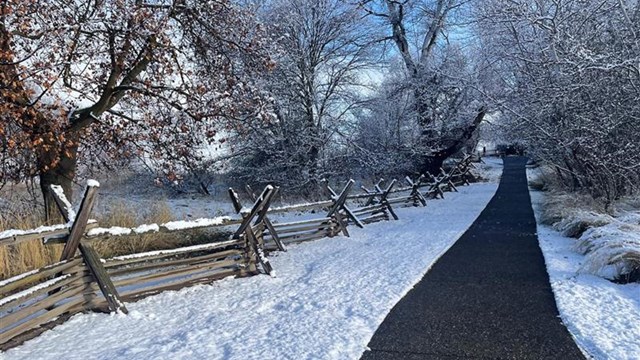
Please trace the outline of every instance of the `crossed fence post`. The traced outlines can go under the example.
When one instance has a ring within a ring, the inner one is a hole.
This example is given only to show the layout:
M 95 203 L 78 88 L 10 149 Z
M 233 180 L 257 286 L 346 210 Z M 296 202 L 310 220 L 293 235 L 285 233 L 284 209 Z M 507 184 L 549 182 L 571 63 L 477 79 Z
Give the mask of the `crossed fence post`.
M 340 211 L 344 211 L 345 215 L 353 221 L 358 227 L 363 228 L 364 226 L 361 222 L 349 208 L 345 203 L 349 192 L 355 182 L 352 178 L 349 180 L 339 195 L 329 186 L 328 182 L 325 178 L 324 180 L 326 192 L 330 195 L 333 202 L 332 206 L 326 216 L 327 218 L 334 217 L 340 228 L 345 236 L 349 236 L 346 226 L 346 224 Z
M 467 178 L 468 175 L 470 175 L 471 155 L 465 155 L 452 169 L 449 174 L 449 180 L 454 183 L 453 179 L 455 178 L 458 182 L 464 185 L 468 185 L 470 184 Z M 456 190 L 454 186 L 454 190 Z
M 457 187 L 453 184 L 452 180 L 452 176 L 456 168 L 455 166 L 449 173 L 445 172 L 444 169 L 440 168 L 440 172 L 443 178 L 443 182 L 446 181 L 446 186 L 451 190 L 458 192 Z
M 462 163 L 464 167 L 463 169 L 464 169 L 462 176 L 463 180 L 467 186 L 468 185 L 470 184 L 468 177 L 470 177 L 472 181 L 476 181 L 477 180 L 475 175 L 471 172 L 471 169 L 475 169 L 477 168 L 473 162 L 473 158 L 472 155 L 468 155 L 463 161 Z
M 439 196 L 443 199 L 444 199 L 444 193 L 441 188 L 442 181 L 444 180 L 444 177 L 437 178 L 431 174 L 428 174 L 430 183 L 430 186 L 426 193 L 429 198 L 437 199 L 438 195 Z
M 98 285 L 109 307 L 110 311 L 115 312 L 121 312 L 127 314 L 128 312 L 118 293 L 116 288 L 111 280 L 104 267 L 99 256 L 93 248 L 89 244 L 82 241 L 82 238 L 86 230 L 90 214 L 97 197 L 98 182 L 90 180 L 87 185 L 79 210 L 76 216 L 72 218 L 69 207 L 70 203 L 59 186 L 52 186 L 54 199 L 63 218 L 68 222 L 73 221 L 69 235 L 67 236 L 60 260 L 64 261 L 72 259 L 78 250 Z M 55 289 L 52 293 L 59 291 L 61 289 Z
M 263 219 L 263 223 L 268 230 L 272 238 L 278 249 L 278 250 L 286 252 L 287 250 L 286 248 L 280 239 L 275 228 L 269 218 L 265 215 Z M 245 189 L 248 194 L 253 201 L 257 201 L 257 197 L 248 183 L 245 187 Z M 273 195 L 274 199 L 280 188 L 276 188 L 276 193 Z
M 368 189 L 362 185 L 361 188 L 366 194 L 370 194 L 371 195 L 367 200 L 364 205 L 365 207 L 373 204 L 376 202 L 376 198 L 379 194 L 374 191 L 372 191 Z M 385 180 L 381 178 L 378 181 L 374 186 L 374 189 L 379 187 L 382 183 Z
M 428 205 L 427 204 L 426 200 L 420 191 L 420 187 L 422 183 L 425 178 L 425 175 L 420 175 L 418 179 L 414 182 L 408 175 L 405 179 L 412 188 L 410 196 L 413 200 L 414 206 L 418 206 L 418 202 L 424 206 Z
M 379 196 L 379 202 L 385 206 L 387 210 L 395 220 L 399 219 L 388 200 L 388 197 L 391 192 L 392 189 L 397 182 L 397 180 L 393 179 L 384 191 L 382 189 L 379 184 L 376 184 L 375 187 L 377 191 L 380 195 Z
M 464 185 L 470 185 L 470 183 L 467 177 L 470 176 L 470 163 L 469 163 L 465 161 L 460 163 L 458 167 L 459 171 L 459 175 L 461 180 Z
M 263 250 L 259 244 L 252 227 L 251 222 L 255 219 L 254 225 L 262 223 L 265 217 L 271 202 L 278 190 L 269 184 L 263 191 L 260 196 L 256 198 L 253 206 L 250 211 L 244 212 L 237 195 L 233 189 L 229 187 L 229 193 L 235 209 L 237 213 L 241 214 L 243 220 L 239 227 L 230 238 L 239 240 L 241 236 L 245 236 L 247 247 L 251 248 L 261 266 L 267 275 L 273 275 L 273 269 L 268 259 L 264 254 Z

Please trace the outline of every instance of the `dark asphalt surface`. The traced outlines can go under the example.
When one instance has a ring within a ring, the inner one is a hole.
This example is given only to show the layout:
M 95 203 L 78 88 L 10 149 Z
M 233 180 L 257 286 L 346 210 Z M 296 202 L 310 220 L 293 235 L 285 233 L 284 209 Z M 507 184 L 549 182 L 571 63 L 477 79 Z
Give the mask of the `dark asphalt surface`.
M 526 157 L 507 157 L 505 161 L 503 176 L 496 194 L 472 226 L 409 293 L 393 308 L 374 335 L 362 360 L 468 359 L 584 359 L 559 317 L 542 254 L 537 241 L 535 220 L 531 206 L 525 171 Z

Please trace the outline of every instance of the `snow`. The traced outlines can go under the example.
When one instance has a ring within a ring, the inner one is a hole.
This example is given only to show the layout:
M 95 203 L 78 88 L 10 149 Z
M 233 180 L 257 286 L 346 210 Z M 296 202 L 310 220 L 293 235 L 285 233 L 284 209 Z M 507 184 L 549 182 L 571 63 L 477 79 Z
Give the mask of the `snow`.
M 66 224 L 60 224 L 48 226 L 41 226 L 37 228 L 28 230 L 10 229 L 11 230 L 0 231 L 0 239 L 4 239 L 14 237 L 12 236 L 17 236 L 31 234 L 38 234 L 69 228 L 71 227 L 71 222 Z
M 131 234 L 132 230 L 132 229 L 128 228 L 113 226 L 115 227 L 105 228 L 95 228 L 91 229 L 87 232 L 87 236 L 96 236 L 105 235 L 118 236 L 127 235 Z
M 190 252 L 209 249 L 209 248 L 222 247 L 226 246 L 228 244 L 232 244 L 237 243 L 237 239 L 227 241 L 208 244 L 204 244 L 185 247 L 174 249 L 153 251 L 149 252 L 132 254 L 119 256 L 113 258 L 108 260 L 117 260 L 115 261 L 134 259 L 153 256 L 162 255 L 166 255 L 179 253 Z
M 221 281 L 161 294 L 128 304 L 129 315 L 81 314 L 28 342 L 1 355 L 11 359 L 60 359 L 81 359 L 90 358 L 111 359 L 134 358 L 234 359 L 356 359 L 361 355 L 374 332 L 395 303 L 415 285 L 434 263 L 474 221 L 498 188 L 495 183 L 479 183 L 459 188 L 460 192 L 450 194 L 446 200 L 430 201 L 428 207 L 396 209 L 401 220 L 371 224 L 363 229 L 351 228 L 351 238 L 335 237 L 290 246 L 288 252 L 275 254 L 269 259 L 279 277 L 257 276 L 239 279 L 228 278 Z
M 158 232 L 160 229 L 158 225 L 156 224 L 144 224 L 132 229 L 134 233 L 138 234 L 142 234 L 148 232 Z
M 74 221 L 76 217 L 76 213 L 71 204 L 67 198 L 62 187 L 63 186 L 55 185 L 51 185 L 52 190 L 62 202 L 68 215 L 70 223 Z
M 181 230 L 200 227 L 212 226 L 221 225 L 232 219 L 228 216 L 220 216 L 222 217 L 210 218 L 201 218 L 191 221 L 173 221 L 162 224 L 161 226 L 166 228 L 171 231 L 176 230 Z
M 183 230 L 202 227 L 222 225 L 226 222 L 232 219 L 226 215 L 221 217 L 211 218 L 202 218 L 190 221 L 186 221 L 182 220 L 178 221 L 173 221 L 158 225 L 159 224 L 144 224 L 134 228 L 128 228 L 115 226 L 108 228 L 95 228 L 91 229 L 87 232 L 87 236 L 91 237 L 104 235 L 117 236 L 129 235 L 133 233 L 138 234 L 143 234 L 149 232 L 156 232 L 160 231 L 160 226 L 170 231 Z
M 15 276 L 10 278 L 6 279 L 0 281 L 0 287 L 2 287 L 10 283 L 15 282 L 22 279 L 37 273 L 43 270 L 46 270 L 55 267 L 64 263 L 68 261 L 66 260 L 64 261 L 63 261 L 48 265 L 43 268 L 39 269 L 35 269 Z
M 320 208 L 325 207 L 331 205 L 332 201 L 320 201 L 318 202 L 312 202 L 298 203 L 289 205 L 285 205 L 277 207 L 270 207 L 269 211 L 270 213 L 277 212 L 282 212 L 294 210 L 302 208 L 311 208 L 316 207 Z
M 502 172 L 502 165 L 503 163 L 502 158 L 496 157 L 485 157 L 481 159 L 483 159 L 484 163 L 475 164 L 477 168 L 477 172 L 480 172 L 482 179 L 489 181 L 497 181 L 501 178 Z
M 623 284 L 616 284 L 597 276 L 585 273 L 583 267 L 587 259 L 575 251 L 578 240 L 566 237 L 551 227 L 540 224 L 540 207 L 544 200 L 544 193 L 531 191 L 532 201 L 538 223 L 537 231 L 558 308 L 563 321 L 583 352 L 596 359 L 608 359 L 625 360 L 640 359 L 640 287 L 639 283 Z
M 30 271 L 29 271 L 15 276 L 10 278 L 6 279 L 0 281 L 0 287 L 2 287 L 8 284 L 22 279 L 37 273 L 41 270 L 39 269 L 35 269 Z

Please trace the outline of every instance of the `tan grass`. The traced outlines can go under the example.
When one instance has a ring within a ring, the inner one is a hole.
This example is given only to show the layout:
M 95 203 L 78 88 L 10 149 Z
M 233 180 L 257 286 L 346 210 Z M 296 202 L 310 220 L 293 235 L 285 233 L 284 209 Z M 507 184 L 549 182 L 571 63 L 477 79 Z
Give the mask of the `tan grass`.
M 43 245 L 41 240 L 33 240 L 10 246 L 0 246 L 0 279 L 6 278 L 51 264 L 59 260 L 62 249 L 62 245 Z M 11 222 L 0 218 L 0 230 L 7 229 L 29 229 L 37 227 L 43 224 L 43 218 L 37 212 L 29 214 L 25 213 L 15 216 Z
M 176 234 L 149 233 L 143 235 L 120 237 L 115 237 L 93 243 L 95 248 L 101 256 L 106 258 L 114 256 L 137 253 L 147 251 L 175 247 L 181 243 Z M 174 220 L 170 208 L 166 202 L 157 202 L 144 214 L 140 215 L 136 209 L 121 202 L 116 202 L 109 207 L 112 209 L 105 213 L 98 221 L 101 227 L 110 227 L 115 226 L 132 228 L 142 224 L 158 223 L 159 224 Z
M 181 232 L 168 234 L 158 233 L 152 233 L 136 236 L 114 237 L 107 240 L 97 241 L 92 244 L 103 258 L 154 250 L 172 248 L 188 245 L 203 240 L 204 232 Z M 11 246 L 0 246 L 0 279 L 4 279 L 57 262 L 60 257 L 63 245 L 43 245 L 41 240 L 34 240 Z M 151 208 L 147 209 L 141 214 L 139 210 L 122 202 L 110 204 L 110 210 L 98 217 L 98 223 L 103 227 L 119 226 L 124 227 L 133 227 L 146 223 L 163 223 L 174 220 L 169 205 L 163 201 L 158 201 Z M 43 217 L 34 210 L 18 214 L 14 213 L 11 219 L 7 220 L 0 217 L 0 231 L 7 229 L 32 229 L 44 224 Z

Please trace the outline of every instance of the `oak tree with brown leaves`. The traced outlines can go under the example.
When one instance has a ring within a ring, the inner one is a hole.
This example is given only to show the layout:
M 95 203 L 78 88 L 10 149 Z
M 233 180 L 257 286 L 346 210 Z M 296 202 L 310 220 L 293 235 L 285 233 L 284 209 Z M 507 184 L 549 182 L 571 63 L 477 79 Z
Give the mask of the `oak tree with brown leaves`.
M 267 105 L 252 82 L 253 76 L 275 65 L 263 49 L 268 38 L 249 14 L 231 0 L 189 1 L 101 0 L 84 1 L 70 0 L 2 0 L 0 4 L 0 153 L 1 161 L 0 184 L 38 176 L 47 209 L 53 204 L 49 189 L 50 184 L 60 184 L 69 196 L 79 166 L 100 154 L 109 158 L 139 155 L 159 160 L 163 165 L 166 178 L 176 178 L 176 167 L 198 161 L 199 152 L 193 149 L 223 140 L 228 129 L 240 127 L 244 119 L 270 120 Z

